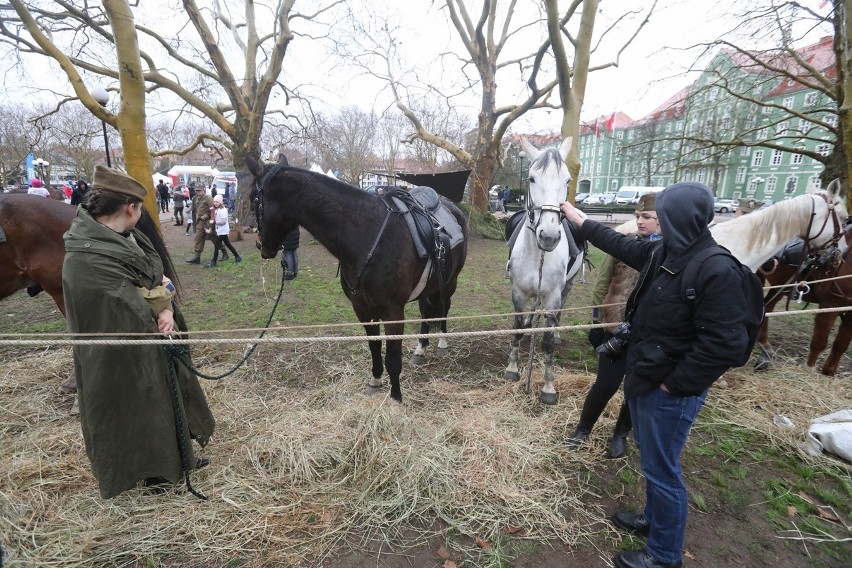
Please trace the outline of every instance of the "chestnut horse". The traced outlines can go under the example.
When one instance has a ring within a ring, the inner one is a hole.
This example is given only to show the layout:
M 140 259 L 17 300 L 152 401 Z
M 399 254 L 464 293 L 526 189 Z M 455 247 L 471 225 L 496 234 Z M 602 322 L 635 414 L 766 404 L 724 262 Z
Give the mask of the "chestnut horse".
M 19 194 L 0 195 L 0 301 L 25 287 L 32 297 L 43 291 L 49 293 L 64 316 L 64 299 L 62 289 L 62 268 L 65 252 L 63 237 L 75 216 L 77 208 L 59 201 L 35 195 Z M 143 214 L 137 226 L 151 241 L 163 262 L 165 274 L 178 286 L 178 281 L 170 257 L 150 215 L 143 208 Z
M 406 216 L 392 204 L 392 194 L 379 197 L 320 173 L 289 166 L 283 155 L 276 164 L 262 165 L 249 155 L 247 162 L 249 170 L 255 178 L 251 196 L 258 228 L 257 245 L 263 258 L 275 258 L 286 235 L 295 227 L 302 226 L 339 261 L 340 283 L 367 335 L 377 336 L 382 321 L 387 335 L 401 335 L 404 330 L 404 308 L 409 301 L 418 300 L 422 318 L 446 318 L 459 273 L 466 262 L 467 222 L 462 211 L 446 198 L 440 198 L 447 221 L 458 225 L 461 238 L 440 247 L 446 263 L 431 256 L 421 257 L 407 225 Z M 402 397 L 399 379 L 402 366 L 402 341 L 387 339 L 384 367 L 381 356 L 381 340 L 368 340 L 372 361 L 372 379 L 368 381 L 367 394 L 378 392 L 385 367 L 389 373 L 391 398 L 401 403 Z M 411 362 L 418 363 L 428 342 L 421 339 Z M 443 336 L 438 343 L 439 354 L 447 349 Z M 428 333 L 430 324 L 421 321 L 421 333 Z M 446 332 L 446 319 L 440 319 L 440 329 Z
M 773 268 L 757 272 L 771 287 L 789 285 L 782 288 L 773 288 L 767 295 L 766 311 L 770 312 L 780 300 L 789 298 L 817 304 L 819 308 L 852 307 L 852 225 L 845 232 L 846 254 L 839 250 L 807 273 L 804 280 L 798 278 L 799 264 L 774 263 Z M 814 326 L 807 359 L 807 366 L 813 368 L 819 355 L 828 346 L 828 339 L 836 319 L 840 317 L 840 325 L 830 352 L 821 369 L 822 375 L 835 376 L 841 358 L 847 350 L 852 340 L 852 311 L 819 313 L 815 315 Z M 769 367 L 773 351 L 768 339 L 768 318 L 763 321 L 758 337 L 762 350 L 755 366 L 761 370 Z M 814 281 L 836 278 L 822 283 Z M 797 291 L 804 292 L 799 299 Z

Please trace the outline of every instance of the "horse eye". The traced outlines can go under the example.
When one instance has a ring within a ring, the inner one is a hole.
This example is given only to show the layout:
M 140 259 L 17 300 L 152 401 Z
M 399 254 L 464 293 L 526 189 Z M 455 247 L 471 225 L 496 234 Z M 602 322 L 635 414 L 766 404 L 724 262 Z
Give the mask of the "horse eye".
M 531 175 L 528 179 L 528 182 L 531 183 L 535 183 L 535 178 L 532 176 Z

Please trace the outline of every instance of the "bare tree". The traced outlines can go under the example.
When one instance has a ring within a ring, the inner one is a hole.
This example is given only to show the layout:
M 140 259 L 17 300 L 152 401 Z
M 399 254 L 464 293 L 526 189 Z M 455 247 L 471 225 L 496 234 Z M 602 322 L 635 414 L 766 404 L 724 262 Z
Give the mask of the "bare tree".
M 314 148 L 324 168 L 336 170 L 339 178 L 353 185 L 358 185 L 361 178 L 374 158 L 373 147 L 376 131 L 374 126 L 377 121 L 374 115 L 349 106 L 328 117 L 318 115 L 312 127 L 313 132 Z
M 398 40 L 405 35 L 386 21 L 377 23 L 363 22 L 351 39 L 342 49 L 366 73 L 379 78 L 388 85 L 397 107 L 410 122 L 415 131 L 405 139 L 409 142 L 420 140 L 449 153 L 461 164 L 471 170 L 471 205 L 480 210 L 486 210 L 488 190 L 493 174 L 500 165 L 503 139 L 512 124 L 530 110 L 541 108 L 561 108 L 572 113 L 574 127 L 565 134 L 576 133 L 586 74 L 590 68 L 588 54 L 593 51 L 592 37 L 597 0 L 573 0 L 561 16 L 556 15 L 552 21 L 539 12 L 528 18 L 515 13 L 516 0 L 503 5 L 492 1 L 481 2 L 478 14 L 471 15 L 469 8 L 475 4 L 469 0 L 445 0 L 441 4 L 461 46 L 459 50 L 445 53 L 437 63 L 447 70 L 458 70 L 459 78 L 452 86 L 441 89 L 423 82 L 401 59 Z M 450 140 L 427 125 L 414 102 L 425 93 L 431 98 L 442 100 L 447 108 L 462 106 L 472 92 L 477 93 L 476 124 L 461 143 Z M 553 33 L 567 37 L 578 56 L 571 66 L 564 48 L 554 56 L 550 50 Z M 498 87 L 519 79 L 525 87 L 524 93 L 498 96 Z M 570 76 L 579 73 L 583 75 L 575 94 L 579 96 L 577 104 L 571 102 Z M 550 101 L 553 90 L 561 81 L 565 94 L 560 101 Z M 579 21 L 579 34 L 567 32 L 569 21 Z M 504 75 L 513 79 L 501 84 L 497 79 Z M 579 163 L 574 155 L 574 174 L 579 170 Z M 600 68 L 617 63 L 611 61 L 594 67 Z M 577 8 L 583 7 L 583 18 L 579 18 Z M 556 66 L 558 78 L 549 77 Z M 556 1 L 551 5 L 555 13 Z
M 770 2 L 759 7 L 746 2 L 735 27 L 715 41 L 697 46 L 702 52 L 697 65 L 711 54 L 716 54 L 704 70 L 704 80 L 690 92 L 690 100 L 723 101 L 734 110 L 722 114 L 719 103 L 698 105 L 692 104 L 693 108 L 703 107 L 701 112 L 693 114 L 688 121 L 683 143 L 686 148 L 702 148 L 706 158 L 723 158 L 736 148 L 760 147 L 809 157 L 825 166 L 822 176 L 824 184 L 837 177 L 848 185 L 852 149 L 846 141 L 852 133 L 852 120 L 845 95 L 850 79 L 850 47 L 847 32 L 852 0 L 834 0 L 832 9 L 823 14 L 793 1 Z M 810 89 L 813 94 L 803 107 L 793 108 L 778 99 L 777 91 L 785 86 Z M 827 42 L 819 42 L 813 46 L 814 51 L 806 53 L 799 47 L 803 42 L 803 34 L 812 34 L 820 28 L 830 35 Z M 827 152 L 813 145 L 834 140 L 833 150 Z M 750 49 L 755 42 L 776 45 L 769 49 Z M 834 56 L 826 60 L 822 55 L 830 50 Z M 712 120 L 717 126 L 709 127 Z
M 56 59 L 70 79 L 76 95 L 92 113 L 121 130 L 130 173 L 142 168 L 134 162 L 143 149 L 144 123 L 128 131 L 130 113 L 145 114 L 145 99 L 137 100 L 136 92 L 167 93 L 166 101 L 178 100 L 180 112 L 206 117 L 216 129 L 200 135 L 184 147 L 171 149 L 181 155 L 200 145 L 223 145 L 232 153 L 241 186 L 246 187 L 245 155 L 259 153 L 259 143 L 266 113 L 273 92 L 281 93 L 288 103 L 298 95 L 280 81 L 284 57 L 295 34 L 289 25 L 295 18 L 313 39 L 323 36 L 336 20 L 332 10 L 344 0 L 328 0 L 311 6 L 310 13 L 293 12 L 295 0 L 245 0 L 240 3 L 225 3 L 215 0 L 209 8 L 202 7 L 194 0 L 183 0 L 179 18 L 190 23 L 175 38 L 163 37 L 157 29 L 136 24 L 126 1 L 105 0 L 103 10 L 95 3 L 60 0 L 45 2 L 10 0 L 15 12 L 0 7 L 0 38 L 21 55 L 37 54 Z M 88 94 L 86 80 L 120 80 L 121 110 L 117 115 L 101 108 Z M 144 66 L 133 70 L 133 78 L 142 89 L 124 83 L 127 73 L 124 59 L 119 56 L 120 66 L 109 54 L 109 50 L 131 45 L 139 47 Z M 127 12 L 110 27 L 106 15 L 115 4 Z M 241 192 L 238 214 L 243 217 L 249 206 L 246 192 Z M 228 55 L 240 53 L 241 59 Z

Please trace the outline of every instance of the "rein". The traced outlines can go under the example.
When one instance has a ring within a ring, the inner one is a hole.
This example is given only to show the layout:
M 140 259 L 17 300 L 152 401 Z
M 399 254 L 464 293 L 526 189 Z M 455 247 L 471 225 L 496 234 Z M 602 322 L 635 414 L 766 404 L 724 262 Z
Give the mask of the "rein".
M 384 232 L 391 214 L 391 208 L 386 204 L 387 210 L 381 226 L 361 268 L 356 276 L 355 287 L 350 284 L 341 270 L 339 262 L 338 265 L 338 274 L 349 289 L 351 295 L 353 296 L 357 294 L 362 278 L 370 262 Z
M 207 375 L 198 370 L 191 362 L 189 358 L 189 348 L 185 345 L 165 345 L 163 348 L 172 362 L 168 365 L 169 373 L 169 380 L 175 424 L 178 435 L 178 446 L 185 483 L 188 491 L 202 500 L 207 500 L 207 497 L 193 488 L 189 479 L 189 472 L 194 468 L 190 468 L 188 448 L 190 444 L 186 437 L 181 406 L 181 398 L 175 365 L 178 363 L 195 375 L 210 380 L 219 380 L 232 374 L 240 368 L 256 350 L 258 343 L 254 343 L 241 359 L 231 369 L 220 375 Z M 260 334 L 259 339 L 264 336 L 270 325 L 283 294 L 285 275 L 282 267 L 281 284 L 274 304 L 263 330 Z

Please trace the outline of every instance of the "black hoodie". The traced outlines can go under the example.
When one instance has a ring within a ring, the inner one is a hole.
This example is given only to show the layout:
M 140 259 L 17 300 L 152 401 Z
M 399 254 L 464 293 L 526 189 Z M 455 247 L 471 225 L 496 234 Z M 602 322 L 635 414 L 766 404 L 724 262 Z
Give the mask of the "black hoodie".
M 640 271 L 640 279 L 626 306 L 632 328 L 627 353 L 627 372 L 625 380 L 625 395 L 629 400 L 663 384 L 675 396 L 691 396 L 700 394 L 734 364 L 732 354 L 742 354 L 748 340 L 745 324 L 746 304 L 737 267 L 732 259 L 723 255 L 712 256 L 703 263 L 695 283 L 696 295 L 694 302 L 686 299 L 682 271 L 694 254 L 716 244 L 707 227 L 713 216 L 713 198 L 708 188 L 700 183 L 685 182 L 671 185 L 657 196 L 656 208 L 663 235 L 662 243 L 636 241 L 593 221 L 584 221 L 579 234 L 594 245 Z

